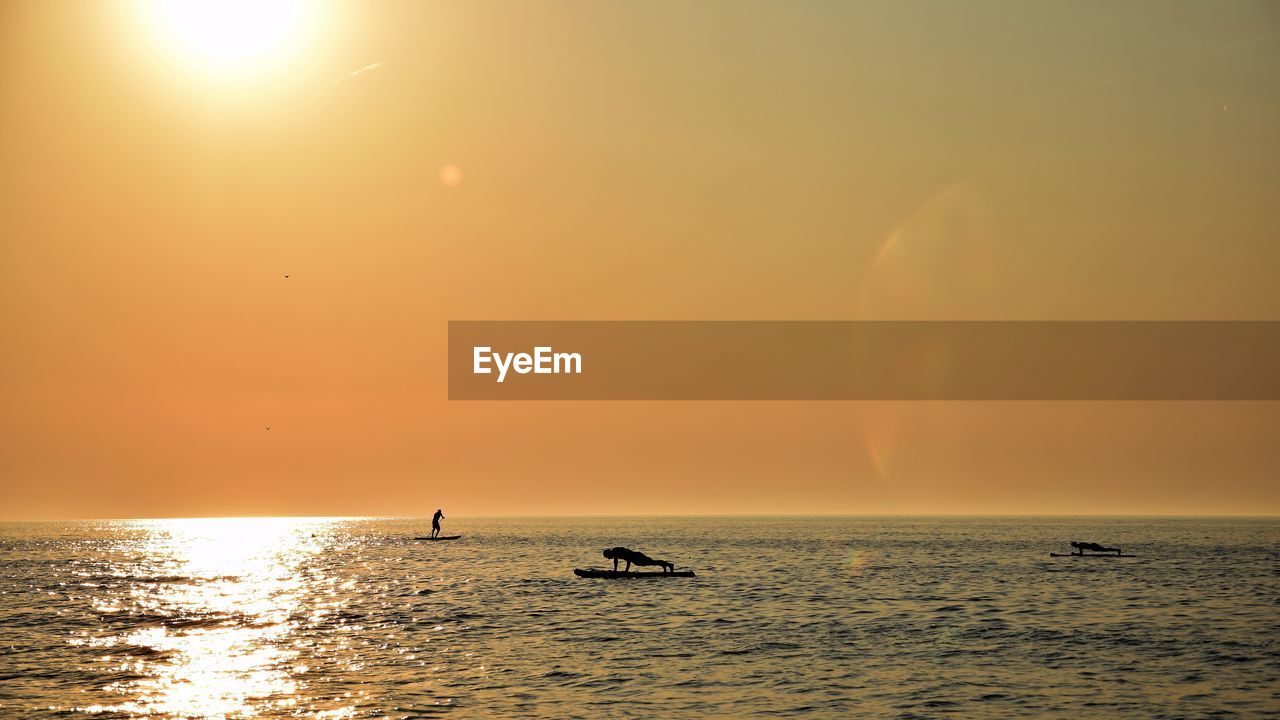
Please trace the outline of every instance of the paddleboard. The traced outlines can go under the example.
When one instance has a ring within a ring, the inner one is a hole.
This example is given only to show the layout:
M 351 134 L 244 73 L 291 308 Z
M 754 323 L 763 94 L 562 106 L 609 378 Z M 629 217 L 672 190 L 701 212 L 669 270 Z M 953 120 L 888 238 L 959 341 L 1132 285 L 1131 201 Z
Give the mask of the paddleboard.
M 1051 552 L 1049 557 L 1109 557 L 1114 558 L 1118 557 L 1127 558 L 1136 556 L 1131 554 L 1097 553 L 1078 554 L 1076 553 L 1055 553 Z
M 695 577 L 695 573 L 691 571 L 675 571 L 671 572 L 653 571 L 633 571 L 629 572 L 604 569 L 574 569 L 574 573 L 579 577 L 601 579 L 642 579 L 665 578 L 680 578 Z
M 426 536 L 413 538 L 416 540 L 431 541 L 438 541 L 457 540 L 461 538 L 461 535 L 454 535 L 452 536 L 442 536 L 432 537 Z

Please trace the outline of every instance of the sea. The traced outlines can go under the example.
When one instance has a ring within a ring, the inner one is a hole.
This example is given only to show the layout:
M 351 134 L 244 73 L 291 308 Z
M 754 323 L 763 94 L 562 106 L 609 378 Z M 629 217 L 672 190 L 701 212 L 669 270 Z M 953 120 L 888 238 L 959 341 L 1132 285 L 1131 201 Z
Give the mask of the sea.
M 425 542 L 430 523 L 421 519 L 272 518 L 92 521 L 0 524 L 0 718 L 781 718 L 1280 718 L 1280 520 L 1087 517 L 608 517 L 468 518 L 449 516 L 444 531 L 463 535 L 458 541 Z M 573 568 L 606 567 L 603 548 L 624 545 L 695 571 L 696 578 L 601 580 L 575 578 Z M 1130 558 L 1051 558 L 1075 539 L 1121 547 Z

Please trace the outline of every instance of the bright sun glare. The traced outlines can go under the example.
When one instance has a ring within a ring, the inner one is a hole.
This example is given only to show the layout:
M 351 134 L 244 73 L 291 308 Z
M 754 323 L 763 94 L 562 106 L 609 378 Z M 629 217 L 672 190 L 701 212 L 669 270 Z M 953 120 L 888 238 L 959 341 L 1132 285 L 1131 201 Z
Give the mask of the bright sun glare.
M 280 51 L 296 32 L 301 20 L 301 3 L 296 0 L 163 0 L 159 5 L 160 20 L 171 35 L 181 46 L 201 59 L 222 68 L 237 66 Z

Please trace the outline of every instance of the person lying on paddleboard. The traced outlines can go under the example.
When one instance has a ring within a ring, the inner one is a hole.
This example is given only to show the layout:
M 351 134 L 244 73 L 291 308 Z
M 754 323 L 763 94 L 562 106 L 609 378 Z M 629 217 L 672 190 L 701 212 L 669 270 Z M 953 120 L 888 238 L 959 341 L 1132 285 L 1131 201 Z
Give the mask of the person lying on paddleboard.
M 1099 544 L 1091 542 L 1073 541 L 1069 544 L 1081 554 L 1085 551 L 1104 553 L 1109 553 L 1113 552 L 1119 556 L 1122 550 L 1118 548 L 1105 547 Z
M 625 571 L 630 571 L 632 565 L 641 566 L 661 566 L 664 572 L 674 572 L 674 564 L 664 560 L 652 559 L 643 553 L 622 547 L 613 547 L 603 551 L 604 557 L 613 560 L 614 572 L 618 570 L 619 560 L 627 562 Z
M 441 509 L 437 509 L 432 518 L 432 529 L 430 537 L 434 538 L 438 536 L 441 530 L 440 524 L 440 520 L 445 518 Z

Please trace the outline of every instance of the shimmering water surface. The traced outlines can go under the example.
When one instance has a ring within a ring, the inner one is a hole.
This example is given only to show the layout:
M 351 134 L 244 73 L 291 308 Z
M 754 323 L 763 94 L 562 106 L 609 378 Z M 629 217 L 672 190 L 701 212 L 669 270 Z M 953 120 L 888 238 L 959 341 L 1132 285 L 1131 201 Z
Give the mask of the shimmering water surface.
M 1280 522 L 1272 520 L 793 518 L 450 519 L 445 530 L 466 535 L 456 543 L 413 541 L 427 529 L 424 521 L 258 519 L 0 524 L 0 717 L 198 718 L 633 717 L 1134 717 L 1280 716 Z M 613 582 L 576 579 L 571 568 L 603 565 L 600 548 L 619 543 L 697 570 L 697 579 Z M 1073 538 L 1115 544 L 1139 556 L 1130 559 L 1048 558 Z

